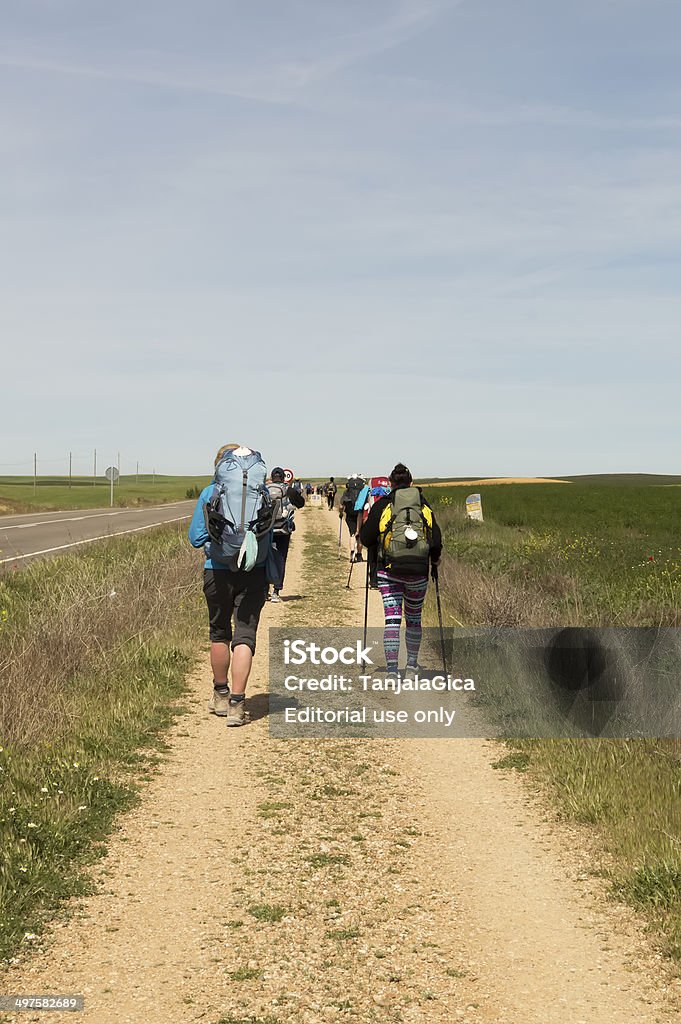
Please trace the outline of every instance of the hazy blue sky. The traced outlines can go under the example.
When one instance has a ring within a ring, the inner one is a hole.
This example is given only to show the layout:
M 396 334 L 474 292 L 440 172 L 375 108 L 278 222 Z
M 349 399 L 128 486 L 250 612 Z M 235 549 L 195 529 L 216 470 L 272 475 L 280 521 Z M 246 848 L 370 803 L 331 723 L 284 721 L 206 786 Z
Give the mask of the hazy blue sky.
M 105 463 L 122 451 L 123 465 L 192 472 L 209 466 L 218 444 L 235 439 L 261 448 L 269 464 L 290 464 L 300 473 L 383 471 L 402 458 L 419 474 L 679 471 L 681 350 L 681 4 L 675 0 L 116 0 L 0 0 L 0 334 L 2 338 L 0 473 L 29 466 L 34 449 L 55 470 L 54 456 L 98 448 Z

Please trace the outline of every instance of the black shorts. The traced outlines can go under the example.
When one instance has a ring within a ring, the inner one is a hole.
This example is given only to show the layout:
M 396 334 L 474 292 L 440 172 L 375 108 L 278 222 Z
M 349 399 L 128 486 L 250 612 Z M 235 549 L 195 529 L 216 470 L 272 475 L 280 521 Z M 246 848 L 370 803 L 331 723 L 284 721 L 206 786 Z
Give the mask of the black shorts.
M 346 515 L 346 521 L 349 532 L 352 537 L 357 533 L 358 512 L 353 512 Z
M 231 643 L 232 650 L 240 644 L 248 646 L 255 654 L 257 629 L 261 612 L 266 600 L 267 588 L 264 566 L 259 566 L 249 572 L 205 569 L 203 589 L 209 612 L 209 633 L 211 642 Z

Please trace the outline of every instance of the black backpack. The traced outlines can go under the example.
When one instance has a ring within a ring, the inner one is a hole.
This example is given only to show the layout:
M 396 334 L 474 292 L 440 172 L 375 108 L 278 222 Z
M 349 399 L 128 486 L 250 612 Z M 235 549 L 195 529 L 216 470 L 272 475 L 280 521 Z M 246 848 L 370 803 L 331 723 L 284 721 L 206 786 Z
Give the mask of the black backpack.
M 347 483 L 347 492 L 349 496 L 352 496 L 353 506 L 365 484 L 363 478 L 350 478 Z

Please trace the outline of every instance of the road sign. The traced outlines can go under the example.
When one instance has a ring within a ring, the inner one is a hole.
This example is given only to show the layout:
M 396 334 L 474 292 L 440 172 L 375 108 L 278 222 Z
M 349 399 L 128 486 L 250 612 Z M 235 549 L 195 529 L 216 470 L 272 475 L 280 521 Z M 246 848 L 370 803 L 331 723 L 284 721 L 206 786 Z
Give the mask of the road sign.
M 289 485 L 293 482 L 294 478 L 294 472 L 290 469 L 284 469 L 284 482 Z
M 110 506 L 113 507 L 114 503 L 114 485 L 120 476 L 117 467 L 111 466 L 105 470 L 105 475 L 110 484 Z

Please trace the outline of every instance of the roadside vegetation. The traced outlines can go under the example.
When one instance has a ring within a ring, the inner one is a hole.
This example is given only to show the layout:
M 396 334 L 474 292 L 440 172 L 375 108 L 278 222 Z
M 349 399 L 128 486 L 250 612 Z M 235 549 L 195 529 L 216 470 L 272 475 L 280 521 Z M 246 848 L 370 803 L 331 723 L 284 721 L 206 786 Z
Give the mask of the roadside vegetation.
M 73 477 L 70 488 L 67 477 L 38 477 L 35 492 L 32 477 L 0 477 L 0 516 L 15 513 L 29 512 L 37 510 L 60 510 L 109 507 L 110 499 L 110 483 L 102 476 L 93 484 L 92 477 Z M 142 474 L 121 477 L 114 487 L 114 507 L 133 507 L 139 505 L 155 505 L 197 497 L 203 487 L 209 483 L 209 477 L 172 476 Z
M 613 483 L 602 478 L 565 484 L 505 485 L 480 487 L 485 523 L 469 522 L 463 508 L 468 489 L 434 486 L 425 488 L 444 530 L 446 554 L 442 574 L 445 613 L 449 624 L 524 627 L 571 626 L 681 626 L 681 488 L 672 484 L 644 483 L 640 477 Z M 499 768 L 524 771 L 524 776 L 550 794 L 561 816 L 590 828 L 596 850 L 596 873 L 607 877 L 613 894 L 644 912 L 661 935 L 666 953 L 681 960 L 681 739 L 672 740 L 550 739 L 512 741 L 515 752 L 499 762 Z M 676 693 L 681 684 L 675 663 Z
M 481 489 L 485 523 L 471 522 L 464 513 L 465 489 L 428 487 L 424 491 L 435 507 L 445 534 L 445 548 L 457 566 L 448 576 L 451 612 L 467 624 L 538 626 L 558 625 L 603 626 L 681 626 L 681 487 L 631 484 L 627 486 L 576 484 L 497 485 Z
M 200 595 L 196 553 L 188 547 L 184 530 L 166 527 L 133 538 L 120 538 L 88 547 L 77 555 L 61 557 L 0 575 L 0 928 L 0 958 L 7 958 L 38 934 L 44 921 L 62 900 L 87 891 L 85 866 L 104 852 L 104 842 L 117 813 L 134 801 L 141 779 L 153 769 L 163 745 L 161 734 L 181 708 L 186 675 L 197 654 Z

